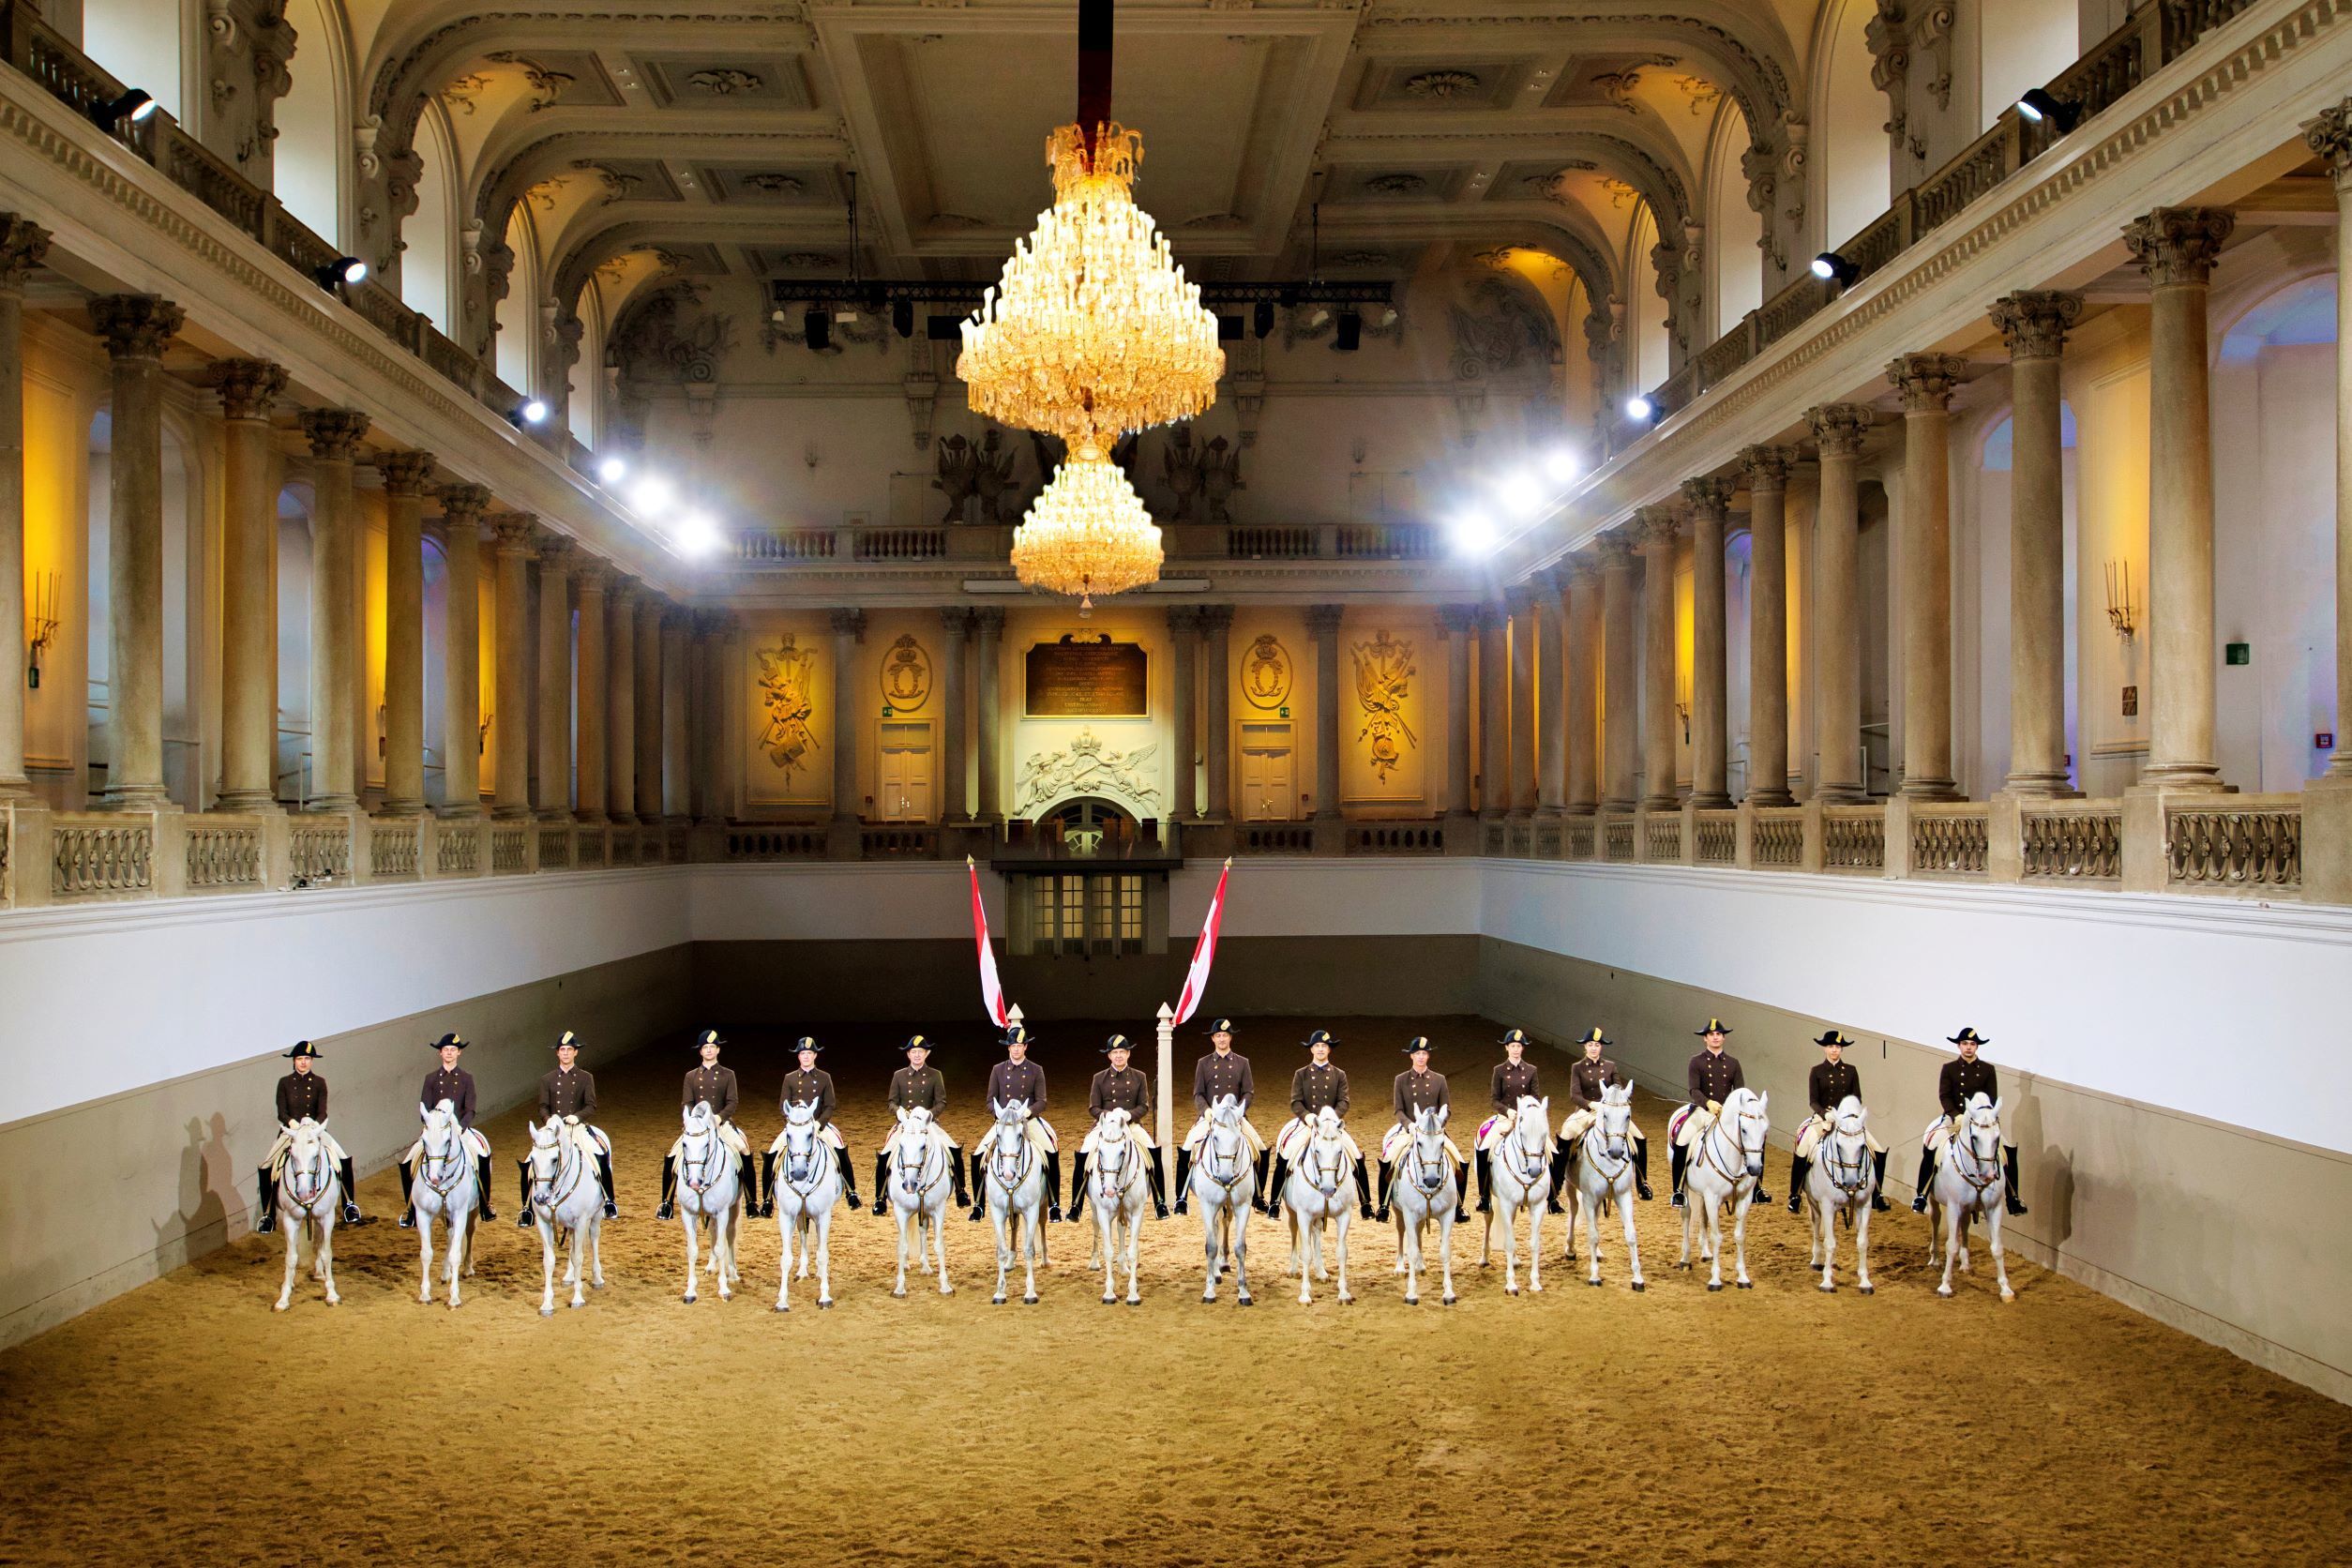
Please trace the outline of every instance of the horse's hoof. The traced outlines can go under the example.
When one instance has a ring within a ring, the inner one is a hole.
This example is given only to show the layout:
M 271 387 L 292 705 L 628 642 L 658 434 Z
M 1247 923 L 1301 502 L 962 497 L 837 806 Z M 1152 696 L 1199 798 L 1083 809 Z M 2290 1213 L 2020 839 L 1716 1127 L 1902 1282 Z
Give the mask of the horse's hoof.
M 590 1289 L 596 1290 L 606 1289 L 606 1281 L 600 1277 L 591 1281 Z
M 1236 1304 L 1243 1307 L 1254 1306 L 1255 1303 L 1253 1299 L 1245 1296 L 1238 1298 Z
M 1213 1293 L 1211 1294 L 1205 1294 L 1201 1299 L 1202 1304 L 1214 1304 L 1216 1299 Z
M 698 1299 L 696 1295 L 690 1293 L 683 1296 L 682 1300 L 684 1304 L 695 1304 Z
M 1646 1289 L 1645 1281 L 1636 1280 L 1630 1283 L 1630 1289 L 1635 1292 L 1644 1292 Z
M 1006 1304 L 1006 1298 L 1002 1295 L 998 1295 L 991 1298 L 991 1304 L 1002 1305 Z
M 1588 1280 L 1589 1286 L 1592 1288 L 1601 1288 L 1604 1282 L 1599 1277 L 1594 1277 Z
M 1711 1292 L 1720 1292 L 1723 1289 L 1723 1285 L 1719 1282 L 1711 1282 L 1707 1285 L 1706 1289 Z
M 1505 1295 L 1515 1296 L 1519 1294 L 1519 1288 L 1515 1285 L 1505 1287 Z
M 543 1306 L 540 1310 L 540 1316 L 551 1319 L 554 1314 L 552 1306 Z
M 1124 1304 L 1130 1307 L 1139 1307 L 1142 1304 L 1140 1297 L 1131 1298 Z
M 1948 1285 L 1938 1287 L 1936 1293 L 1941 1298 L 1951 1298 L 1953 1293 L 1952 1289 Z
M 287 1301 L 279 1301 L 273 1304 L 273 1310 L 277 1312 L 284 1312 L 290 1309 L 291 1303 Z
M 1409 1305 L 1417 1306 L 1420 1303 L 1420 1299 L 1415 1295 L 1408 1295 L 1405 1299 L 1405 1304 Z
M 895 1299 L 902 1299 L 908 1294 L 904 1287 L 895 1288 L 892 1293 Z
M 830 1299 L 822 1299 L 817 1304 L 821 1310 L 829 1310 L 835 1304 Z
M 584 1300 L 574 1300 L 568 1304 L 571 1309 L 579 1309 L 583 1308 L 586 1304 Z
M 1865 1284 L 1858 1287 L 1859 1292 L 1866 1296 L 1875 1294 L 1875 1286 Z
M 1025 1295 L 1023 1299 L 1023 1304 L 1032 1305 L 1038 1304 L 1040 1298 L 1033 1294 L 1031 1295 Z
M 2003 1289 L 2000 1296 L 2001 1300 L 2006 1303 L 2014 1301 L 2015 1293 L 2010 1289 Z
M 1457 1297 L 1450 1294 L 1441 1298 L 1441 1304 L 1449 1307 L 1456 1304 Z
M 1736 1282 L 1737 1289 L 1744 1290 L 1753 1289 L 1752 1281 L 1741 1280 Z
M 1834 1293 L 1837 1288 L 1832 1282 L 1821 1282 L 1817 1287 L 1818 1290 L 1824 1293 Z

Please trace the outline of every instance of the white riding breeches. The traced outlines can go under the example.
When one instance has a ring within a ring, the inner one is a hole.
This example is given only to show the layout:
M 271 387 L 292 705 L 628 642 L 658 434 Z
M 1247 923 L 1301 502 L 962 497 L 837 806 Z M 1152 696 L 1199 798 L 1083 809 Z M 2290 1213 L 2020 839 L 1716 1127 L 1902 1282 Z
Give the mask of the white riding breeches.
M 1598 1119 L 1598 1113 L 1591 1108 L 1574 1110 L 1563 1120 L 1559 1134 L 1560 1140 L 1573 1144 L 1586 1135 Z M 1646 1143 L 1646 1134 L 1629 1119 L 1628 1131 L 1631 1140 L 1636 1143 Z
M 1922 1136 L 1922 1150 L 1939 1151 L 1946 1146 L 1960 1125 L 1959 1119 L 1939 1116 L 1929 1123 Z M 2003 1119 L 1999 1125 L 2000 1141 L 2005 1150 L 2015 1151 L 2016 1145 Z M 1874 1138 L 1873 1147 L 1877 1147 Z
M 292 1133 L 282 1126 L 264 1161 L 275 1177 L 281 1168 L 285 1156 L 292 1144 Z M 319 1136 L 329 1159 L 339 1165 L 350 1157 L 331 1134 L 322 1128 Z M 409 1159 L 415 1158 L 413 1150 Z
M 1380 1158 L 1384 1164 L 1393 1164 L 1397 1154 L 1413 1138 L 1413 1129 L 1402 1123 L 1395 1123 L 1383 1135 L 1380 1150 Z M 1465 1156 L 1450 1136 L 1444 1141 L 1446 1150 L 1457 1166 L 1467 1164 Z
M 1209 1115 L 1202 1113 L 1184 1138 L 1182 1147 L 1186 1153 L 1196 1153 L 1214 1124 Z M 1265 1153 L 1267 1146 L 1265 1140 L 1250 1122 L 1244 1118 L 1241 1124 L 1241 1130 L 1254 1156 Z
M 1822 1138 L 1828 1136 L 1833 1125 L 1832 1118 L 1826 1114 L 1816 1114 L 1802 1124 L 1794 1148 L 1796 1157 L 1811 1160 Z M 1885 1148 L 1866 1127 L 1864 1136 L 1868 1147 L 1874 1154 L 1886 1153 Z
M 723 1121 L 716 1124 L 716 1132 L 723 1143 L 740 1156 L 747 1156 L 749 1153 L 746 1136 L 732 1122 Z M 674 1140 L 668 1156 L 674 1159 L 682 1154 L 686 1138 L 683 1133 Z
M 819 1131 L 819 1138 L 836 1150 L 846 1149 L 846 1143 L 835 1125 L 826 1123 Z M 767 1151 L 771 1154 L 782 1153 L 785 1144 L 785 1133 L 780 1130 Z
M 1127 1140 L 1136 1147 L 1148 1152 L 1157 1146 L 1142 1123 L 1131 1122 L 1126 1130 Z M 1097 1126 L 1090 1129 L 1081 1148 L 1081 1152 L 1091 1156 L 1097 1153 L 1100 1141 L 1100 1130 Z
M 1272 1144 L 1279 1157 L 1294 1163 L 1311 1140 L 1314 1133 L 1314 1123 L 1294 1116 L 1284 1123 Z M 1362 1151 L 1343 1123 L 1338 1134 L 1351 1159 L 1360 1161 L 1363 1157 Z
M 463 1142 L 477 1158 L 487 1158 L 491 1152 L 485 1135 L 475 1128 L 468 1128 L 462 1133 Z M 423 1153 L 422 1135 L 401 1157 L 400 1164 L 413 1166 Z
M 1032 1145 L 1041 1153 L 1058 1153 L 1058 1138 L 1050 1125 L 1040 1117 L 1032 1116 L 1026 1123 L 1026 1135 Z M 992 1123 L 988 1130 L 972 1149 L 972 1157 L 985 1156 L 994 1146 L 1001 1123 Z

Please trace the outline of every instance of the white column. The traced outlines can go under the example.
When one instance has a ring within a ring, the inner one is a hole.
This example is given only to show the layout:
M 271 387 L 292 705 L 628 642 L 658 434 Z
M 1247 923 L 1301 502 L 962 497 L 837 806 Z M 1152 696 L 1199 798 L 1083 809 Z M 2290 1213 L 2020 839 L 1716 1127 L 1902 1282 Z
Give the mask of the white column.
M 162 582 L 163 564 L 161 463 L 161 352 L 185 321 L 181 308 L 151 295 L 124 294 L 97 297 L 88 302 L 91 318 L 112 358 L 113 379 L 109 565 L 110 656 L 108 721 L 109 772 L 102 806 L 113 809 L 153 810 L 169 805 L 163 778 L 162 697 L 164 664 Z M 337 709 L 348 729 L 351 704 L 343 700 Z
M 32 794 L 26 768 L 24 736 L 27 635 L 24 596 L 24 564 L 22 323 L 24 285 L 48 250 L 49 233 L 13 214 L 0 214 L 0 803 Z
M 1912 800 L 1961 799 L 1952 767 L 1950 503 L 1950 397 L 1966 373 L 1966 361 L 1950 354 L 1921 354 L 1903 356 L 1888 365 L 1886 377 L 1901 395 L 1905 418 L 1901 566 L 1904 668 L 1903 779 L 1899 793 Z
M 354 694 L 360 668 L 359 582 L 359 523 L 353 483 L 353 455 L 369 422 L 367 415 L 349 409 L 322 409 L 306 412 L 300 420 L 312 458 L 311 709 L 313 766 L 309 809 L 346 812 L 358 807 L 359 746 Z

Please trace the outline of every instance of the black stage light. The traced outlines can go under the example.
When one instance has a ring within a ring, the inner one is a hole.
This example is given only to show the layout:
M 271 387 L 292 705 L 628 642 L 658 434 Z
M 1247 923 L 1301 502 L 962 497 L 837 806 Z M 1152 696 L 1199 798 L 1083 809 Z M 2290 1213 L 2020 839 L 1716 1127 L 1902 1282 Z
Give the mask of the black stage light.
M 1360 350 L 1363 324 L 1361 315 L 1353 309 L 1343 309 L 1336 316 L 1334 348 L 1335 352 L 1351 353 Z
M 100 126 L 110 130 L 114 129 L 125 118 L 135 124 L 148 119 L 158 107 L 157 100 L 143 89 L 131 88 L 118 97 L 94 106 L 93 116 Z
M 1220 341 L 1239 340 L 1244 337 L 1244 325 L 1242 317 L 1219 313 L 1217 317 L 1217 337 Z
M 823 309 L 811 309 L 805 314 L 804 323 L 807 346 L 813 351 L 823 352 L 831 347 L 831 320 Z
M 2070 132 L 2082 117 L 2082 107 L 2078 104 L 2059 99 L 2044 89 L 2037 87 L 2027 91 L 2015 105 L 2021 117 L 2034 124 L 2053 124 L 2060 134 Z
M 1262 340 L 1270 335 L 1274 325 L 1275 316 L 1274 301 L 1260 300 L 1254 305 L 1252 324 L 1255 337 Z
M 1815 258 L 1809 265 L 1813 276 L 1822 280 L 1833 282 L 1842 288 L 1849 285 L 1860 277 L 1859 266 L 1833 251 L 1825 251 Z
M 931 341 L 960 341 L 962 318 L 947 314 L 929 314 L 927 319 L 927 339 Z
M 891 313 L 894 331 L 902 339 L 912 339 L 914 320 L 913 306 L 912 299 L 900 298 L 892 303 Z
M 368 264 L 359 258 L 346 255 L 313 269 L 314 279 L 323 287 L 331 291 L 339 285 L 355 285 L 365 280 L 370 272 Z

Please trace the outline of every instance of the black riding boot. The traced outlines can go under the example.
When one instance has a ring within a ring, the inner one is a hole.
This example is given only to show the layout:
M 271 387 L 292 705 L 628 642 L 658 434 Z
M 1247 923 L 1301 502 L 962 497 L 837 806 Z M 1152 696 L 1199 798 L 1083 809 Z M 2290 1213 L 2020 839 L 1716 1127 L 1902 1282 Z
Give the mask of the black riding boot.
M 1792 1156 L 1791 1191 L 1787 1205 L 1788 1212 L 1795 1214 L 1800 1212 L 1802 1192 L 1811 1162 L 1802 1155 Z
M 1263 1207 L 1268 1201 L 1269 1187 L 1267 1180 L 1271 1151 L 1260 1151 L 1257 1156 L 1254 1168 L 1254 1182 L 1258 1201 L 1263 1212 L 1272 1213 L 1272 1209 Z
M 2007 1213 L 2013 1216 L 2025 1215 L 2029 1212 L 2019 1197 L 2019 1181 L 2017 1164 L 2017 1151 L 2013 1146 L 2004 1149 L 2006 1202 Z
M 1916 1185 L 1917 1191 L 1912 1207 L 1915 1213 L 1923 1214 L 1927 1212 L 1932 1192 L 1937 1161 L 1935 1151 L 1931 1148 L 1922 1151 Z
M 1192 1156 L 1189 1148 L 1179 1148 L 1174 1206 L 1174 1212 L 1180 1214 L 1188 1213 L 1189 1198 L 1188 1181 Z
M 1379 1176 L 1376 1218 L 1384 1223 L 1390 1216 L 1389 1199 L 1393 1176 L 1391 1162 L 1383 1159 L 1379 1162 Z
M 761 1192 L 764 1190 L 768 1196 L 767 1201 L 772 1202 L 775 1184 L 775 1167 L 776 1155 L 772 1150 L 761 1153 L 761 1183 L 753 1187 L 748 1213 L 755 1217 L 761 1213 Z
M 358 1225 L 365 1222 L 355 1200 L 355 1180 L 352 1159 L 347 1156 L 339 1162 L 339 1174 L 343 1198 L 340 1219 L 344 1225 Z
M 531 1199 L 532 1185 L 530 1163 L 526 1157 L 517 1160 L 519 1179 L 519 1211 L 516 1224 L 519 1229 L 533 1229 L 535 1224 Z
M 888 1154 L 886 1151 L 877 1153 L 875 1159 L 874 1183 L 875 1197 L 872 1202 L 870 1212 L 876 1215 L 883 1214 L 888 1205 Z
M 497 1217 L 492 1207 L 490 1189 L 492 1170 L 490 1156 L 486 1155 L 476 1156 L 475 1170 L 481 1203 L 480 1218 L 485 1221 L 494 1221 Z
M 1166 1195 L 1165 1170 L 1162 1151 L 1154 1145 L 1148 1152 L 1151 1195 L 1156 1217 L 1162 1219 L 1168 1217 L 1169 1211 Z
M 1649 1178 L 1649 1153 L 1646 1140 L 1635 1139 L 1634 1152 L 1636 1184 L 1639 1199 L 1646 1201 L 1654 1199 Z
M 1071 1200 L 1067 1214 L 1068 1220 L 1074 1224 L 1080 1220 L 1087 1195 L 1087 1157 L 1082 1150 L 1073 1156 Z
M 1051 1151 L 1046 1154 L 1046 1181 L 1049 1220 L 1060 1221 L 1063 1216 L 1061 1201 L 1060 1163 L 1058 1151 Z
M 1272 1162 L 1271 1181 L 1261 1196 L 1260 1209 L 1269 1218 L 1277 1215 L 1281 1205 L 1281 1197 L 1289 1169 L 1289 1161 L 1277 1154 Z
M 1477 1212 L 1484 1214 L 1490 1212 L 1492 1183 L 1491 1166 L 1489 1160 L 1480 1158 L 1474 1150 L 1471 1159 L 1475 1171 L 1478 1193 Z
M 1550 1190 L 1546 1201 L 1547 1212 L 1554 1214 L 1565 1214 L 1561 1196 L 1565 1192 L 1573 1153 L 1573 1146 L 1568 1140 L 1556 1138 L 1550 1160 Z
M 608 1219 L 617 1218 L 619 1214 L 610 1153 L 599 1152 L 596 1156 L 600 1183 L 604 1196 L 603 1208 L 603 1216 Z
M 276 1188 L 271 1167 L 265 1165 L 259 1169 L 256 1230 L 260 1233 L 272 1233 L 278 1229 L 275 1209 Z
M 1872 1211 L 1881 1213 L 1888 1212 L 1892 1207 L 1883 1198 L 1881 1192 L 1889 1153 L 1883 1150 L 1874 1153 L 1874 1177 L 1871 1198 Z
M 1375 1216 L 1375 1205 L 1370 1177 L 1365 1158 L 1359 1155 L 1354 1166 L 1354 1175 L 1360 1197 L 1360 1217 L 1369 1220 Z
M 408 1162 L 404 1161 L 398 1166 L 403 1200 L 403 1211 L 398 1224 L 400 1229 L 415 1229 L 413 1200 L 411 1195 L 414 1172 L 413 1168 Z
M 1461 1184 L 1459 1175 L 1457 1171 L 1457 1204 L 1455 1221 L 1455 1225 L 1468 1225 L 1470 1218 L 1466 1206 L 1468 1194 Z
M 741 1198 L 746 1204 L 746 1216 L 756 1215 L 760 1213 L 759 1200 L 760 1188 L 755 1178 L 755 1168 L 748 1153 L 738 1155 L 738 1180 Z
M 1760 1173 L 1756 1178 L 1755 1187 L 1752 1194 L 1751 1202 L 1768 1204 L 1773 1201 L 1772 1196 L 1766 1188 L 1763 1177 Z
M 970 1155 L 971 1204 L 969 1218 L 972 1223 L 982 1221 L 986 1216 L 986 1198 L 987 1192 L 982 1154 L 975 1153 Z
M 1672 1190 L 1670 1206 L 1677 1208 L 1686 1207 L 1683 1181 L 1688 1153 L 1679 1142 L 1670 1148 L 1670 1184 Z
M 673 1198 L 675 1182 L 675 1155 L 665 1155 L 663 1162 L 659 1202 L 657 1207 L 656 1217 L 662 1220 L 673 1219 L 675 1215 Z
M 965 1164 L 961 1152 L 951 1149 L 948 1163 L 952 1174 L 954 1199 L 959 1207 L 970 1204 Z
M 862 1206 L 854 1185 L 853 1164 L 851 1154 L 845 1147 L 836 1151 L 846 1202 L 852 1211 Z M 762 1212 L 769 1214 L 773 1213 L 773 1184 L 771 1180 L 768 1189 L 769 1195 Z

